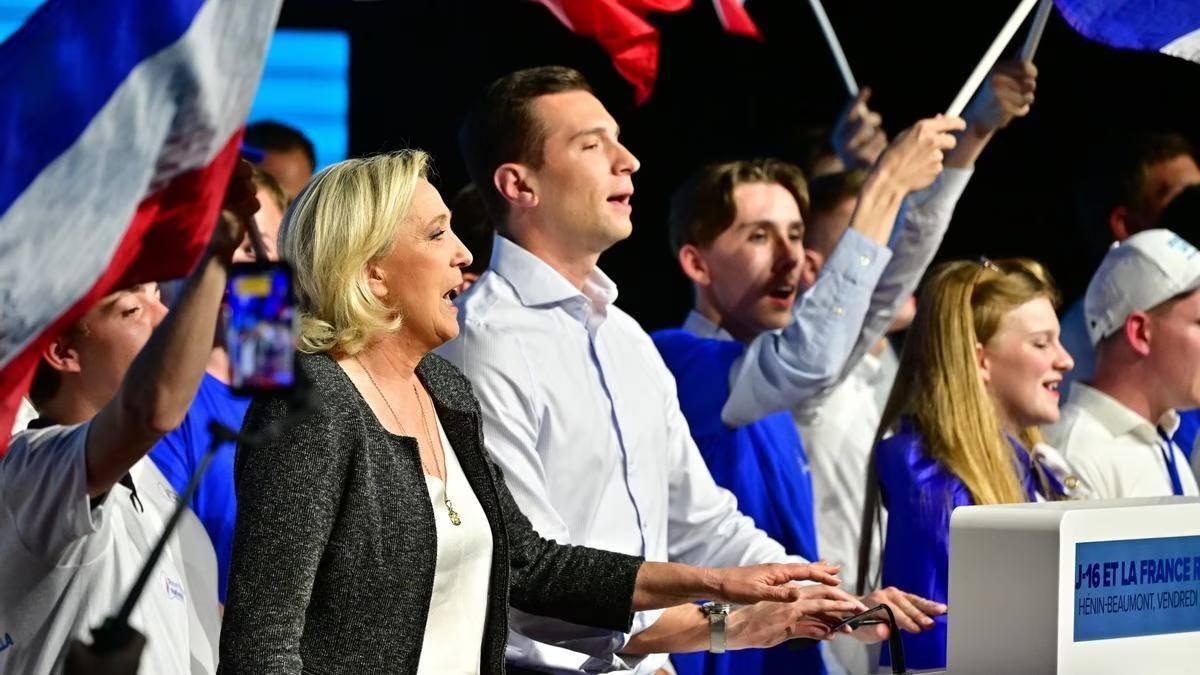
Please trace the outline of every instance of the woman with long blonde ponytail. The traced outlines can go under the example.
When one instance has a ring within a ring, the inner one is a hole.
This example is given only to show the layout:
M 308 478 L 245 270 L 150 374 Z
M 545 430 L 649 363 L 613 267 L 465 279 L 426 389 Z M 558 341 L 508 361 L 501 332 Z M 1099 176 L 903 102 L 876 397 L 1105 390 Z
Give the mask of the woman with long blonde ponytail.
M 949 263 L 935 269 L 923 290 L 901 359 L 896 382 L 883 413 L 869 470 L 858 579 L 861 592 L 878 561 L 870 560 L 871 538 L 884 529 L 883 510 L 888 514 L 881 569 L 883 586 L 896 586 L 939 602 L 947 601 L 950 513 L 960 505 L 1012 503 L 1073 497 L 1079 488 L 1061 456 L 1044 444 L 1036 427 L 1058 419 L 1058 383 L 1074 363 L 1059 341 L 1058 293 L 1043 266 L 1027 259 Z M 945 668 L 947 616 L 939 616 L 935 629 L 904 638 L 909 666 L 919 668 Z

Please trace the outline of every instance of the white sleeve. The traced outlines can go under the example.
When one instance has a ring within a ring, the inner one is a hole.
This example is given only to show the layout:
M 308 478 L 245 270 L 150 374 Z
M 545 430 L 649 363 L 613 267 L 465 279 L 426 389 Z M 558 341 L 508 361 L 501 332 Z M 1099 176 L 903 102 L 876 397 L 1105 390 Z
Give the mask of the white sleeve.
M 785 548 L 756 526 L 752 519 L 738 510 L 736 497 L 728 490 L 717 485 L 692 437 L 690 429 L 680 408 L 673 377 L 665 364 L 660 362 L 661 377 L 671 385 L 666 388 L 669 399 L 663 407 L 667 412 L 669 467 L 668 557 L 671 561 L 709 567 L 726 567 L 777 562 L 809 562 L 801 557 L 787 554 Z
M 0 462 L 0 500 L 16 525 L 17 534 L 24 547 L 32 554 L 44 560 L 57 563 L 72 543 L 99 530 L 102 523 L 103 506 L 93 509 L 87 490 L 86 467 L 86 439 L 91 422 L 72 426 L 57 426 L 23 432 L 14 437 L 7 453 Z

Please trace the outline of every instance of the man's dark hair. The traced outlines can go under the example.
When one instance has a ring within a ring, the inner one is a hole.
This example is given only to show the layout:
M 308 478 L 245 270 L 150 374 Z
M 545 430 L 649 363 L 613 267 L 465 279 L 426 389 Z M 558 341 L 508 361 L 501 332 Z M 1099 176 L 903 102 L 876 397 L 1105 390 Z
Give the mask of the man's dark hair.
M 1200 184 L 1187 187 L 1171 200 L 1161 214 L 1157 226 L 1172 231 L 1195 247 L 1200 248 Z
M 593 91 L 586 79 L 576 70 L 560 66 L 546 66 L 517 71 L 501 78 L 490 85 L 467 113 L 459 132 L 460 148 L 471 179 L 478 188 L 492 222 L 503 231 L 508 207 L 502 195 L 494 188 L 493 175 L 498 167 L 509 162 L 523 163 L 538 169 L 542 164 L 545 130 L 533 111 L 533 101 L 540 96 L 575 91 Z
M 796 165 L 770 158 L 709 164 L 703 167 L 677 189 L 671 200 L 668 222 L 670 242 L 673 252 L 678 254 L 682 247 L 689 244 L 700 247 L 708 246 L 734 223 L 736 216 L 735 189 L 738 185 L 754 183 L 778 184 L 786 189 L 796 201 L 803 218 L 807 219 L 809 211 L 809 193 L 802 171 Z
M 1129 138 L 1102 145 L 1090 159 L 1078 191 L 1077 198 L 1082 229 L 1094 250 L 1102 253 L 1111 242 L 1109 219 L 1112 210 L 1120 205 L 1136 206 L 1145 199 L 1144 191 L 1147 175 L 1151 166 L 1177 157 L 1193 155 L 1193 145 L 1184 137 L 1176 132 L 1142 132 Z
M 451 207 L 453 227 L 459 238 L 472 254 L 474 262 L 463 271 L 481 274 L 487 269 L 490 260 L 495 230 L 489 218 L 480 192 L 474 183 L 469 183 L 457 192 L 452 201 Z
M 316 165 L 316 157 L 313 143 L 302 132 L 295 128 L 273 120 L 266 120 L 247 125 L 243 140 L 245 144 L 259 150 L 268 151 L 284 152 L 299 150 L 304 154 L 310 165 L 311 169 L 315 171 Z

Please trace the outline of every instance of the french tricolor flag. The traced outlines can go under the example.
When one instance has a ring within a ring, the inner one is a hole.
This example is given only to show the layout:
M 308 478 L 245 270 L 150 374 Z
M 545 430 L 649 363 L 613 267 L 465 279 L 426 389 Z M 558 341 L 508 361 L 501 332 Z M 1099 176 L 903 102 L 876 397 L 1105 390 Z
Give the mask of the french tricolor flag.
M 1114 47 L 1147 51 L 1155 51 L 1200 63 L 1200 0 L 1054 0 L 1061 14 L 1074 29 L 1088 38 Z
M 6 444 L 13 417 L 43 350 L 57 334 L 77 321 L 95 301 L 110 292 L 137 283 L 186 275 L 203 251 L 218 214 L 282 0 L 48 0 L 0 48 L 0 455 Z
M 595 40 L 608 52 L 618 73 L 634 87 L 635 102 L 643 104 L 651 95 L 657 78 L 660 44 L 660 31 L 646 19 L 652 13 L 676 13 L 692 8 L 692 0 L 533 0 L 545 6 L 573 33 Z M 744 7 L 745 0 L 712 0 L 718 18 L 726 32 L 759 40 L 764 39 Z

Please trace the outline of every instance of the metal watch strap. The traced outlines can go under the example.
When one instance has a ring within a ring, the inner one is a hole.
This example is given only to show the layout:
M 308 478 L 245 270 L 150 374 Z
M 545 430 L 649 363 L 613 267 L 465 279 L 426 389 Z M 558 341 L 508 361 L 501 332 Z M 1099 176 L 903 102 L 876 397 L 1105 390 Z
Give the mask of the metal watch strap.
M 716 654 L 724 653 L 727 647 L 726 636 L 726 621 L 732 605 L 725 603 L 718 603 L 708 602 L 703 604 L 701 608 L 709 623 L 710 644 L 709 652 Z

